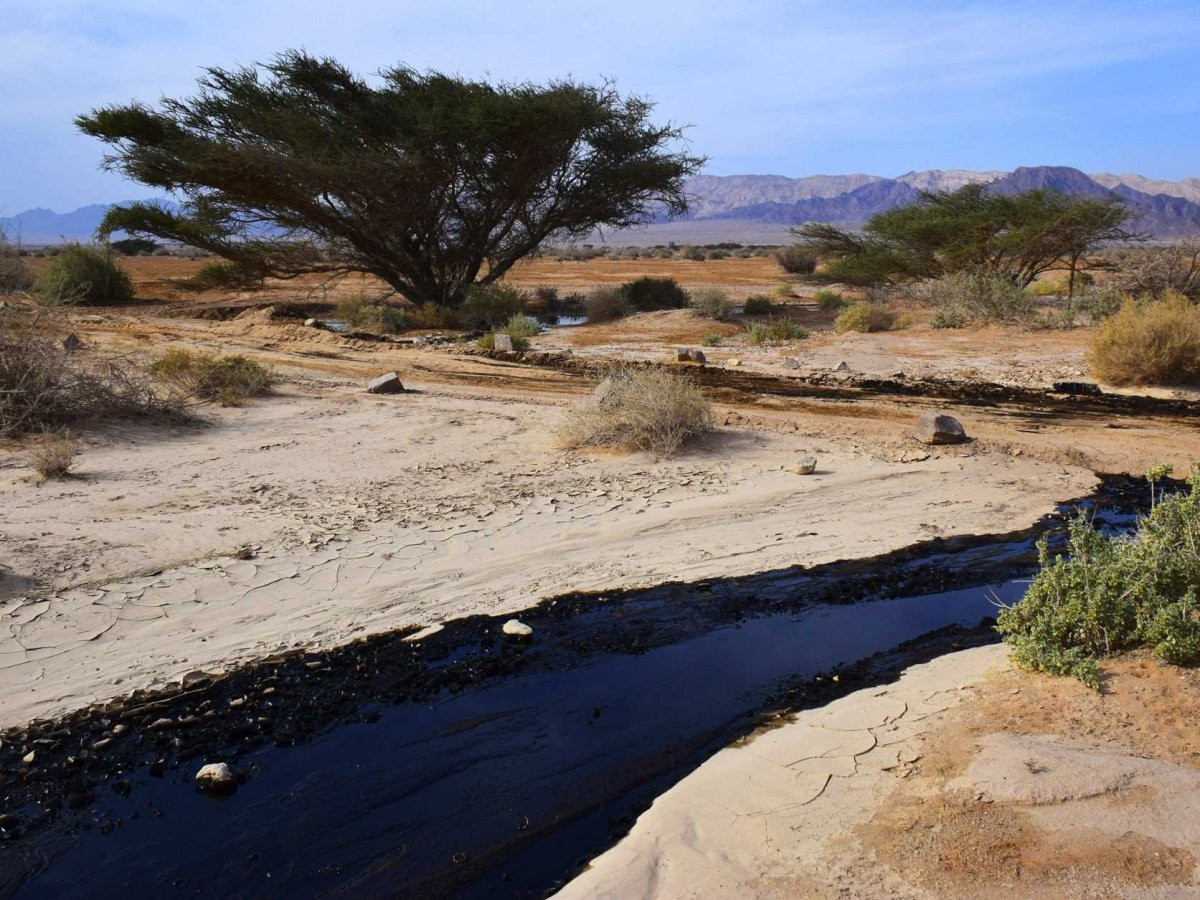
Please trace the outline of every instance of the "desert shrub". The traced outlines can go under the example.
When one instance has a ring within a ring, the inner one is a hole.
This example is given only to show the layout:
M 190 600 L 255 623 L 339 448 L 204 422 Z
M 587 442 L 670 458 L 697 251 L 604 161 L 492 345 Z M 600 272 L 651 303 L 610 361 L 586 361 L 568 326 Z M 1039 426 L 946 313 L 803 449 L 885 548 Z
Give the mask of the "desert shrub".
M 776 304 L 767 295 L 757 294 L 747 298 L 743 307 L 743 315 L 752 316 L 772 315 L 776 310 Z
M 1090 285 L 1077 295 L 1077 303 L 1079 307 L 1093 324 L 1097 324 L 1118 311 L 1127 297 L 1115 285 L 1109 284 Z
M 869 333 L 894 329 L 897 324 L 897 316 L 887 306 L 877 302 L 857 301 L 850 305 L 839 314 L 835 321 L 835 329 L 838 333 L 855 332 Z
M 717 288 L 700 288 L 691 292 L 689 302 L 692 309 L 698 315 L 720 321 L 726 321 L 733 316 L 735 305 L 727 293 Z
M 622 318 L 629 313 L 629 302 L 623 290 L 617 287 L 601 287 L 595 289 L 588 294 L 585 303 L 585 314 L 589 323 L 610 321 Z
M 961 312 L 948 308 L 939 308 L 934 312 L 930 323 L 933 328 L 938 329 L 953 329 L 964 328 L 969 323 L 967 319 Z
M 157 397 L 148 378 L 119 357 L 104 357 L 87 350 L 68 352 L 62 344 L 66 331 L 53 310 L 28 311 L 7 309 L 0 311 L 0 436 L 13 436 L 82 421 L 147 416 L 181 419 L 178 404 Z
M 772 295 L 781 299 L 787 299 L 795 296 L 793 285 L 783 282 L 777 284 L 772 290 Z
M 823 312 L 832 312 L 839 311 L 848 306 L 850 301 L 842 294 L 839 292 L 827 289 L 823 289 L 815 292 L 813 298 L 819 309 Z
M 644 276 L 624 284 L 621 288 L 631 309 L 638 311 L 687 308 L 689 301 L 688 293 L 674 278 L 664 277 Z
M 394 333 L 404 330 L 409 323 L 408 310 L 373 299 L 363 294 L 356 294 L 340 299 L 335 309 L 335 317 L 347 322 L 352 328 L 381 334 Z
M 1007 278 L 985 273 L 959 273 L 929 283 L 927 296 L 940 310 L 945 310 L 950 318 L 967 323 L 1028 323 L 1035 319 L 1037 312 L 1036 301 L 1032 295 Z
M 0 294 L 9 294 L 27 291 L 32 289 L 36 283 L 32 269 L 26 260 L 20 254 L 18 249 L 9 243 L 4 232 L 0 229 Z
M 541 329 L 536 319 L 522 314 L 515 314 L 503 326 L 481 337 L 478 342 L 478 346 L 487 349 L 495 349 L 495 338 L 497 334 L 506 334 L 511 338 L 514 350 L 523 350 L 529 347 L 529 338 L 540 333 Z
M 704 261 L 705 257 L 704 251 L 697 247 L 688 245 L 683 247 L 679 248 L 678 253 L 679 258 L 692 261 Z
M 150 239 L 140 238 L 126 238 L 109 242 L 111 247 L 116 252 L 124 256 L 133 256 L 154 254 L 163 249 L 158 242 Z
M 701 345 L 709 347 L 718 346 L 721 342 L 723 338 L 722 334 L 713 333 L 708 335 L 701 339 Z
M 757 345 L 765 343 L 779 343 L 807 338 L 810 333 L 806 328 L 786 318 L 775 318 L 765 322 L 755 322 L 746 326 L 746 338 L 748 342 Z
M 241 355 L 219 356 L 180 349 L 172 349 L 148 367 L 148 372 L 165 385 L 179 398 L 219 402 L 225 406 L 240 406 L 250 397 L 269 393 L 274 380 L 270 369 Z
M 1103 322 L 1091 348 L 1090 363 L 1093 374 L 1102 381 L 1116 385 L 1159 385 L 1200 383 L 1200 305 L 1175 292 L 1168 292 L 1158 299 L 1127 300 L 1118 311 Z
M 530 301 L 530 297 L 525 291 L 507 284 L 495 282 L 485 286 L 474 286 L 468 292 L 467 297 L 462 307 L 463 318 L 473 327 L 494 328 L 508 321 L 512 316 L 522 313 Z
M 1139 248 L 1119 257 L 1117 261 L 1116 287 L 1125 292 L 1137 295 L 1159 295 L 1171 290 L 1195 300 L 1200 300 L 1200 237 L 1191 237 L 1165 246 Z
M 780 266 L 790 274 L 812 274 L 815 270 L 818 260 L 818 256 L 811 248 L 798 244 L 792 244 L 775 250 L 775 257 Z
M 235 262 L 215 258 L 204 263 L 182 286 L 200 290 L 243 287 L 261 283 L 262 279 L 247 272 Z
M 415 329 L 445 329 L 457 327 L 460 323 L 458 311 L 451 307 L 432 303 L 427 303 L 404 308 L 404 315 L 409 327 Z
M 728 250 L 719 248 L 705 251 L 704 256 L 705 260 L 718 260 L 731 258 L 732 253 Z
M 1200 663 L 1200 470 L 1194 470 L 1189 480 L 1190 491 L 1163 498 L 1139 524 L 1133 536 L 1110 536 L 1098 531 L 1082 513 L 1070 523 L 1068 555 L 1052 558 L 1045 540 L 1039 544 L 1040 569 L 1021 602 L 1000 611 L 997 628 L 1014 648 L 1014 659 L 1026 668 L 1077 677 L 1093 687 L 1098 687 L 1097 659 L 1128 649 L 1146 647 L 1171 664 Z
M 563 302 L 556 287 L 545 285 L 534 287 L 525 306 L 526 311 L 532 311 L 542 314 L 551 314 L 557 311 Z
M 608 389 L 601 399 L 592 398 L 572 410 L 559 433 L 561 443 L 567 448 L 608 447 L 630 451 L 641 450 L 664 456 L 674 453 L 688 441 L 710 431 L 714 424 L 712 404 L 692 381 L 677 372 L 659 368 L 642 369 L 618 369 L 608 376 Z
M 70 471 L 79 453 L 79 442 L 68 429 L 57 429 L 45 428 L 32 438 L 27 446 L 27 459 L 41 480 L 65 477 Z
M 113 259 L 110 253 L 99 248 L 72 243 L 65 245 L 46 265 L 37 284 L 38 294 L 45 300 L 53 302 L 87 304 L 108 304 L 125 302 L 132 299 L 132 284 L 130 278 Z

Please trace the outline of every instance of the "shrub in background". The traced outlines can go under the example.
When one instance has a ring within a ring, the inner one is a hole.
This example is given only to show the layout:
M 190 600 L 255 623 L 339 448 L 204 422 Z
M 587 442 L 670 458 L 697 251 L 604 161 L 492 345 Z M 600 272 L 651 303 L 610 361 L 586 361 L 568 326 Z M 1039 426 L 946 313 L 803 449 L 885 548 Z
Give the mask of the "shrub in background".
M 462 308 L 462 318 L 473 327 L 484 328 L 493 328 L 507 322 L 512 316 L 522 313 L 530 301 L 530 297 L 525 291 L 510 285 L 498 282 L 485 286 L 473 286 L 468 292 Z
M 269 393 L 274 380 L 271 371 L 260 364 L 240 355 L 219 356 L 174 348 L 148 367 L 149 373 L 164 384 L 182 399 L 196 399 L 219 402 L 223 406 L 241 406 L 250 397 Z
M 743 314 L 749 316 L 755 316 L 772 315 L 776 310 L 776 304 L 766 295 L 759 294 L 748 297 L 745 302 L 743 308 Z
M 80 443 L 68 429 L 55 429 L 45 428 L 29 442 L 26 449 L 29 462 L 41 480 L 65 477 L 70 471 L 79 453 Z
M 674 278 L 664 277 L 644 276 L 624 284 L 621 289 L 624 293 L 630 308 L 637 311 L 645 311 L 687 308 L 689 301 L 688 293 Z
M 877 302 L 857 301 L 848 306 L 835 320 L 835 329 L 838 333 L 857 332 L 867 333 L 890 330 L 896 327 L 898 322 L 897 317 L 886 305 Z
M 610 321 L 622 318 L 629 313 L 629 302 L 623 290 L 618 287 L 600 287 L 593 290 L 587 295 L 585 303 L 585 315 L 589 323 L 596 323 Z
M 130 278 L 113 259 L 108 251 L 95 247 L 72 243 L 62 247 L 46 264 L 36 286 L 39 294 L 45 301 L 78 304 L 112 304 L 126 302 L 132 299 L 132 284 Z
M 848 306 L 850 302 L 844 295 L 839 292 L 827 289 L 822 289 L 814 293 L 813 298 L 818 308 L 825 313 L 839 311 Z
M 705 336 L 701 341 L 702 346 L 711 347 L 717 346 L 721 343 L 723 336 L 717 333 L 713 333 Z
M 1037 316 L 1037 302 L 1031 294 L 1007 278 L 985 273 L 959 273 L 929 283 L 927 296 L 941 310 L 945 310 L 949 318 L 967 323 L 1030 323 Z
M 22 257 L 18 248 L 9 243 L 3 231 L 0 229 L 0 294 L 8 294 L 29 291 L 35 286 L 35 280 L 32 269 L 26 260 Z
M 712 430 L 714 423 L 713 406 L 693 382 L 677 372 L 659 368 L 617 370 L 608 376 L 608 390 L 601 399 L 591 398 L 572 410 L 559 432 L 560 441 L 566 448 L 607 447 L 631 451 L 647 451 L 659 456 L 672 455 L 687 442 Z
M 408 310 L 372 299 L 363 294 L 356 294 L 339 300 L 335 310 L 336 317 L 347 322 L 353 328 L 382 334 L 395 333 L 404 330 L 408 323 Z
M 746 326 L 746 338 L 749 343 L 757 345 L 765 343 L 779 343 L 807 338 L 810 333 L 806 328 L 786 318 L 777 318 L 764 322 L 755 322 Z
M 735 307 L 734 303 L 726 292 L 719 289 L 710 287 L 693 290 L 690 294 L 689 303 L 694 312 L 698 315 L 719 321 L 726 321 L 732 318 Z
M 1158 299 L 1126 300 L 1119 311 L 1104 320 L 1091 348 L 1090 365 L 1093 374 L 1102 381 L 1116 385 L 1163 385 L 1200 383 L 1200 305 L 1175 292 L 1168 292 Z
M 196 273 L 186 280 L 186 286 L 201 290 L 250 286 L 261 283 L 263 279 L 247 272 L 235 262 L 215 258 L 204 263 Z
M 818 254 L 811 249 L 799 244 L 793 244 L 775 250 L 775 258 L 782 268 L 790 274 L 810 274 L 814 272 L 819 259 Z

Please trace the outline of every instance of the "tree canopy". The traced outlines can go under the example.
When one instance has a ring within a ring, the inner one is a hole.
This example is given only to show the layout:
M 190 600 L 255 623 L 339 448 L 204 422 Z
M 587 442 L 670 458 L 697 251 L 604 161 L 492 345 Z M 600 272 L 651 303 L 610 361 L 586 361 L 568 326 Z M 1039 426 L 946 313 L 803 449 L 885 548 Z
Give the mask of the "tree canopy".
M 611 83 L 494 84 L 400 66 L 384 70 L 372 84 L 332 60 L 289 50 L 268 64 L 231 70 L 208 69 L 191 99 L 164 99 L 156 110 L 140 103 L 100 108 L 75 120 L 80 129 L 114 147 L 103 166 L 173 195 L 182 205 L 140 203 L 108 211 L 100 232 L 145 235 L 210 250 L 255 275 L 291 276 L 307 272 L 370 273 L 413 301 L 457 304 L 473 284 L 489 284 L 550 238 L 578 238 L 598 227 L 624 228 L 644 223 L 663 210 L 673 215 L 687 210 L 684 182 L 704 161 L 680 149 L 681 128 L 651 123 L 652 103 L 635 96 L 621 96 Z
M 1132 214 L 1117 197 L 1075 197 L 1045 189 L 1008 195 L 988 191 L 985 185 L 973 184 L 950 192 L 924 193 L 917 202 L 876 214 L 857 232 L 822 223 L 809 223 L 792 230 L 800 237 L 799 245 L 819 255 L 824 262 L 823 278 L 854 284 L 873 284 L 919 278 L 934 278 L 956 272 L 985 272 L 1008 278 L 1025 287 L 1050 268 L 1068 266 L 1073 277 L 1085 254 L 1101 243 L 1138 237 L 1124 227 Z

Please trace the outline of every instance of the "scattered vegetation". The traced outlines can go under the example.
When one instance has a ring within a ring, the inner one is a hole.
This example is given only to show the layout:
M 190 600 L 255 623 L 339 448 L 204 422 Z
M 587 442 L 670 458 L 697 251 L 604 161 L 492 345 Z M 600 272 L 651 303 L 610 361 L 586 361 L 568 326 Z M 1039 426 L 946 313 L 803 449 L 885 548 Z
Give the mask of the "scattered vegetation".
M 490 284 L 474 286 L 468 290 L 466 300 L 461 309 L 463 320 L 474 327 L 495 328 L 510 320 L 513 316 L 523 313 L 531 298 L 526 291 L 504 283 L 494 282 Z
M 1102 381 L 1116 385 L 1163 385 L 1200 383 L 1200 306 L 1179 293 L 1169 291 L 1159 298 L 1126 299 L 1120 309 L 1103 321 L 1091 349 L 1090 361 L 1093 374 Z
M 674 279 L 669 277 L 644 276 L 624 284 L 621 288 L 629 307 L 637 311 L 645 311 L 686 308 L 689 304 L 688 292 Z
M 1037 317 L 1037 301 L 1032 295 L 1008 278 L 982 272 L 958 273 L 941 278 L 929 284 L 927 296 L 937 307 L 933 320 L 934 328 L 961 327 L 974 323 L 1030 323 Z
M 727 321 L 733 317 L 735 305 L 727 293 L 717 288 L 701 288 L 691 292 L 689 302 L 695 313 L 701 316 L 719 321 Z
M 128 275 L 113 259 L 111 253 L 98 247 L 69 243 L 61 248 L 46 264 L 38 281 L 37 290 L 42 299 L 49 302 L 90 305 L 123 303 L 132 299 L 132 284 Z
M 747 316 L 767 316 L 772 315 L 776 312 L 777 306 L 768 295 L 756 294 L 747 298 L 743 307 L 743 314 Z
M 540 326 L 536 319 L 522 314 L 515 314 L 501 327 L 481 337 L 478 342 L 478 346 L 485 349 L 495 349 L 495 338 L 497 334 L 506 334 L 511 338 L 514 350 L 523 350 L 528 348 L 530 338 L 540 333 Z
M 827 289 L 822 289 L 814 293 L 813 298 L 820 311 L 828 313 L 839 311 L 848 306 L 850 301 L 842 294 L 839 292 Z
M 180 417 L 177 403 L 157 397 L 148 378 L 119 357 L 103 357 L 85 349 L 69 353 L 62 344 L 66 333 L 55 309 L 31 310 L 0 309 L 0 436 L 9 437 L 85 421 L 145 416 Z
M 80 452 L 80 443 L 68 429 L 58 429 L 44 428 L 30 440 L 27 446 L 27 455 L 29 463 L 41 480 L 62 478 L 69 474 Z
M 572 410 L 559 434 L 562 445 L 568 448 L 605 447 L 633 451 L 646 451 L 662 457 L 675 453 L 688 441 L 712 431 L 714 420 L 712 405 L 695 384 L 682 374 L 662 368 L 617 369 L 608 376 L 607 390 L 601 399 L 593 398 Z
M 775 258 L 783 269 L 790 274 L 811 274 L 815 271 L 819 258 L 819 253 L 811 247 L 802 244 L 796 243 L 778 249 L 775 254 Z
M 1039 546 L 1041 568 L 1021 602 L 1000 611 L 997 628 L 1014 648 L 1014 659 L 1026 668 L 1077 677 L 1095 689 L 1099 687 L 1097 659 L 1129 649 L 1146 647 L 1171 664 L 1200 663 L 1200 469 L 1194 469 L 1189 481 L 1190 491 L 1160 499 L 1131 536 L 1109 536 L 1098 531 L 1082 513 L 1070 524 L 1068 555 L 1052 559 L 1044 539 Z M 1170 472 L 1163 466 L 1150 474 L 1152 483 Z
M 868 301 L 856 301 L 839 314 L 835 321 L 835 329 L 838 333 L 857 332 L 865 333 L 891 330 L 898 326 L 898 317 L 885 304 Z
M 181 349 L 173 349 L 148 367 L 148 373 L 165 385 L 180 399 L 195 399 L 218 402 L 224 406 L 241 406 L 251 397 L 269 393 L 273 384 L 273 375 L 269 369 L 241 355 L 218 356 Z
M 807 329 L 789 319 L 780 317 L 764 322 L 756 322 L 746 325 L 746 338 L 749 343 L 757 345 L 765 343 L 779 343 L 807 338 L 810 333 Z

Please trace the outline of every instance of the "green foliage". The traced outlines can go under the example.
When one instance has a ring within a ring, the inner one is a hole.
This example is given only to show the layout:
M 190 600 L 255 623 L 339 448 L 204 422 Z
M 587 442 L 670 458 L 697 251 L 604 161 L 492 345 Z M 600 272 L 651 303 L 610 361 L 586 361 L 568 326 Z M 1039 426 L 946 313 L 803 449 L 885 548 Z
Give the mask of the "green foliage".
M 180 349 L 173 349 L 148 367 L 149 373 L 169 387 L 180 397 L 219 402 L 222 406 L 240 406 L 250 397 L 269 393 L 275 379 L 269 369 L 241 355 L 219 356 Z
M 733 317 L 735 305 L 727 293 L 717 288 L 699 288 L 690 293 L 689 301 L 690 305 L 696 314 L 701 316 L 719 321 L 726 321 Z
M 644 276 L 622 285 L 622 290 L 630 308 L 637 311 L 686 308 L 689 302 L 689 297 L 686 291 L 675 279 L 668 277 Z
M 540 333 L 541 329 L 536 319 L 520 314 L 514 314 L 504 325 L 479 339 L 478 346 L 487 349 L 495 349 L 495 338 L 497 334 L 507 334 L 512 340 L 513 350 L 526 350 L 530 344 L 528 339 Z
M 126 302 L 132 299 L 132 283 L 128 275 L 112 258 L 108 251 L 98 248 L 69 242 L 45 265 L 37 286 L 38 294 L 46 301 L 77 304 L 112 304 Z
M 475 285 L 468 290 L 466 300 L 462 307 L 463 318 L 474 327 L 492 328 L 506 322 L 514 316 L 522 313 L 531 300 L 525 291 L 505 283 L 492 283 L 485 285 Z
M 1034 281 L 1040 273 L 1063 265 L 1075 270 L 1084 263 L 1088 252 L 1102 243 L 1136 237 L 1122 227 L 1132 214 L 1116 196 L 1103 198 L 1070 196 L 1047 190 L 1035 190 L 1013 195 L 997 194 L 976 183 L 951 192 L 924 193 L 917 202 L 873 215 L 860 234 L 823 223 L 809 223 L 794 230 L 803 246 L 827 261 L 821 277 L 832 281 L 868 285 L 922 278 L 937 278 L 954 272 L 982 272 L 1003 277 L 1022 287 Z
M 846 308 L 835 320 L 835 329 L 838 333 L 855 332 L 865 333 L 890 330 L 898 326 L 897 316 L 885 304 L 866 301 L 857 301 Z
M 775 253 L 776 260 L 783 269 L 790 274 L 811 274 L 815 271 L 820 255 L 811 247 L 797 243 L 780 248 Z
M 956 329 L 965 327 L 970 322 L 961 312 L 953 309 L 943 307 L 936 310 L 933 315 L 930 323 L 933 328 L 938 329 Z
M 1146 646 L 1167 662 L 1188 665 L 1200 661 L 1200 471 L 1195 468 L 1189 480 L 1190 492 L 1163 498 L 1139 524 L 1135 535 L 1111 537 L 1098 532 L 1082 514 L 1070 523 L 1068 556 L 1052 558 L 1045 540 L 1039 544 L 1040 569 L 1022 601 L 1001 611 L 997 627 L 1014 649 L 1014 659 L 1026 668 L 1077 677 L 1094 688 L 1098 686 L 1097 659 L 1126 650 Z
M 777 309 L 776 305 L 769 296 L 761 294 L 756 294 L 747 298 L 743 307 L 743 314 L 749 316 L 760 316 L 773 315 Z
M 720 345 L 723 339 L 722 334 L 714 333 L 705 336 L 701 341 L 702 346 L 713 347 Z
M 113 241 L 110 244 L 111 248 L 119 254 L 125 256 L 149 255 L 160 249 L 160 244 L 152 240 L 141 238 L 126 238 Z
M 841 293 L 833 290 L 824 289 L 816 291 L 813 298 L 821 312 L 832 312 L 839 311 L 848 306 L 850 301 Z
M 610 82 L 592 86 L 561 79 L 544 85 L 474 81 L 455 75 L 395 66 L 369 82 L 332 60 L 290 50 L 263 65 L 231 70 L 207 69 L 195 97 L 165 100 L 156 108 L 140 103 L 101 108 L 75 119 L 79 129 L 111 146 L 107 166 L 132 180 L 183 197 L 182 211 L 143 202 L 109 210 L 101 233 L 119 231 L 184 243 L 241 263 L 246 271 L 264 274 L 355 271 L 376 275 L 412 302 L 460 306 L 471 284 L 491 284 L 545 242 L 575 240 L 602 226 L 620 229 L 643 224 L 662 211 L 674 216 L 687 210 L 686 181 L 704 162 L 680 150 L 681 128 L 651 123 L 652 104 L 637 96 L 622 97 Z
M 757 345 L 765 343 L 780 343 L 808 338 L 810 332 L 805 328 L 787 318 L 775 318 L 768 321 L 751 323 L 746 326 L 746 338 L 749 343 Z
M 1200 305 L 1177 293 L 1169 292 L 1158 298 L 1141 300 L 1126 299 L 1120 310 L 1103 321 L 1093 343 L 1090 354 L 1090 367 L 1096 378 L 1113 385 L 1153 385 L 1200 384 Z
M 239 264 L 231 261 L 218 259 L 205 262 L 196 273 L 187 280 L 187 286 L 202 289 L 229 288 L 252 285 L 262 280 L 258 277 L 243 270 Z

